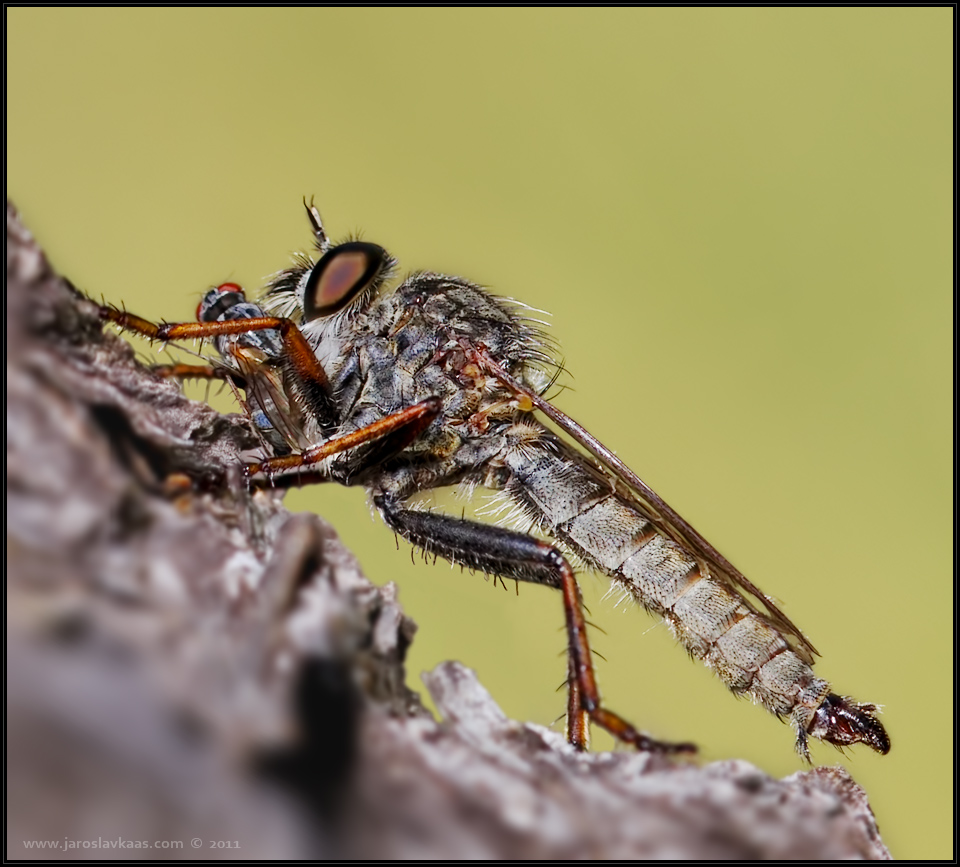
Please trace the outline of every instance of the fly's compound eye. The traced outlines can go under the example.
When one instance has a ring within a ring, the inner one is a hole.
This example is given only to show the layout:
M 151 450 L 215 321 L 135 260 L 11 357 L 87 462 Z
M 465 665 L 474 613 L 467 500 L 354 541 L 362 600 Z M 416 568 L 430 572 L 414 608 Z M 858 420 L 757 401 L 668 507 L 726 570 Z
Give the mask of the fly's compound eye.
M 383 248 L 372 243 L 352 241 L 337 246 L 328 251 L 310 271 L 304 287 L 303 307 L 305 317 L 308 321 L 333 314 L 343 309 L 364 290 L 376 284 L 387 269 L 390 257 Z
M 211 289 L 205 294 L 197 306 L 196 319 L 201 322 L 216 322 L 229 309 L 246 300 L 244 291 L 239 284 L 227 282 Z

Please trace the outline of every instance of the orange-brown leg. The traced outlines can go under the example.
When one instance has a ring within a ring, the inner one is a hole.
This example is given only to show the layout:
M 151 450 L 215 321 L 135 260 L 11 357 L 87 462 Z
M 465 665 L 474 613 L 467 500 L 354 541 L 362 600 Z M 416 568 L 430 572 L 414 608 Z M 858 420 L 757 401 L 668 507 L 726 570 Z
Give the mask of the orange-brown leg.
M 237 376 L 223 367 L 215 367 L 210 365 L 177 364 L 157 365 L 151 366 L 150 370 L 161 377 L 175 379 L 199 379 L 224 381 Z
M 620 741 L 634 746 L 640 750 L 664 753 L 691 753 L 697 751 L 693 743 L 668 743 L 658 741 L 640 732 L 620 716 L 602 707 L 589 647 L 581 596 L 573 571 L 566 559 L 553 549 L 559 558 L 559 573 L 564 600 L 571 675 L 571 692 L 575 694 L 568 700 L 568 714 L 571 709 L 575 713 L 572 720 L 568 717 L 568 727 L 577 732 L 581 726 L 580 719 L 585 712 L 591 721 L 609 732 Z
M 566 729 L 566 735 L 568 742 L 579 750 L 586 751 L 589 747 L 589 714 L 583 708 L 581 701 L 579 684 L 573 664 L 573 656 L 568 653 L 568 677 L 566 682 L 567 694 Z
M 308 404 L 314 412 L 322 428 L 329 429 L 335 427 L 337 416 L 328 377 L 310 345 L 296 324 L 288 318 L 265 316 L 213 322 L 167 323 L 157 324 L 131 313 L 108 306 L 100 306 L 100 318 L 152 340 L 165 341 L 213 338 L 219 336 L 235 335 L 265 330 L 277 330 L 280 334 L 286 359 L 293 374 L 297 377 Z
M 441 399 L 433 397 L 391 414 L 367 426 L 325 442 L 300 453 L 270 458 L 244 466 L 247 477 L 263 474 L 269 478 L 277 474 L 297 471 L 303 468 L 308 468 L 331 456 L 371 443 L 379 443 L 378 455 L 398 452 L 415 439 L 439 414 L 441 407 Z

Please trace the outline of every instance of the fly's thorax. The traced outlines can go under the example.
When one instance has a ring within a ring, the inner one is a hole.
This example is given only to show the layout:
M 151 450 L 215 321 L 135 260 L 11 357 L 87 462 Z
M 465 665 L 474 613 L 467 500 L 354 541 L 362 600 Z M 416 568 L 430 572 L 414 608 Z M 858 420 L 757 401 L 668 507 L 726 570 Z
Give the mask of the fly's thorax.
M 431 272 L 420 272 L 409 277 L 395 292 L 403 311 L 417 310 L 422 317 L 426 327 L 445 337 L 449 341 L 482 350 L 497 362 L 512 375 L 524 379 L 531 369 L 538 367 L 554 368 L 553 345 L 546 333 L 544 324 L 527 315 L 530 309 L 510 299 L 498 296 L 462 278 Z
M 430 272 L 413 273 L 391 292 L 380 292 L 394 261 L 382 248 L 360 242 L 332 245 L 319 235 L 320 260 L 299 256 L 294 267 L 276 275 L 262 303 L 275 314 L 296 319 L 331 382 L 342 432 L 347 432 L 429 398 L 440 398 L 442 413 L 408 450 L 441 458 L 454 454 L 465 443 L 485 436 L 518 413 L 515 396 L 482 370 L 478 355 L 484 352 L 512 374 L 528 382 L 543 380 L 535 368 L 552 365 L 547 342 L 536 323 L 524 317 L 519 304 L 498 297 L 464 279 Z
M 333 389 L 342 412 L 342 431 L 355 430 L 388 414 L 430 398 L 439 398 L 443 407 L 439 416 L 405 451 L 405 456 L 444 462 L 445 469 L 457 474 L 466 468 L 478 469 L 502 450 L 501 432 L 521 413 L 515 394 L 482 368 L 477 353 L 482 350 L 523 377 L 532 364 L 530 330 L 509 303 L 462 279 L 427 273 L 412 275 L 394 292 L 382 297 L 337 332 L 310 325 L 308 334 L 321 336 L 318 348 L 336 343 L 339 359 L 331 365 Z

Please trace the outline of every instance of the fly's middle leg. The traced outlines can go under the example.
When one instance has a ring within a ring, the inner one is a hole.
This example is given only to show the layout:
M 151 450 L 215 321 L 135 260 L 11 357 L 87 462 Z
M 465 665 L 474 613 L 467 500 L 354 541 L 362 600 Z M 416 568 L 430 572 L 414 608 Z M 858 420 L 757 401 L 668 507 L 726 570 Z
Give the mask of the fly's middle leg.
M 369 466 L 384 458 L 400 451 L 412 442 L 439 414 L 441 407 L 440 398 L 433 397 L 391 414 L 355 431 L 328 440 L 301 453 L 269 458 L 260 462 L 246 465 L 245 472 L 248 477 L 260 474 L 270 477 L 277 473 L 311 467 L 330 457 L 369 444 L 375 452 L 364 456 L 365 465 Z
M 695 745 L 688 743 L 673 744 L 657 741 L 643 734 L 621 717 L 602 706 L 591 657 L 581 596 L 572 568 L 557 548 L 534 537 L 476 522 L 441 514 L 404 509 L 397 500 L 383 495 L 373 500 L 388 526 L 413 544 L 454 563 L 504 577 L 554 587 L 562 592 L 568 645 L 568 741 L 581 750 L 587 747 L 587 719 L 605 729 L 619 740 L 641 750 L 664 753 L 695 752 Z
M 153 373 L 164 378 L 181 380 L 188 379 L 228 381 L 241 379 L 236 374 L 223 368 L 218 368 L 211 365 L 177 364 L 169 364 L 153 365 L 150 369 Z M 237 387 L 243 387 L 244 383 L 240 380 Z

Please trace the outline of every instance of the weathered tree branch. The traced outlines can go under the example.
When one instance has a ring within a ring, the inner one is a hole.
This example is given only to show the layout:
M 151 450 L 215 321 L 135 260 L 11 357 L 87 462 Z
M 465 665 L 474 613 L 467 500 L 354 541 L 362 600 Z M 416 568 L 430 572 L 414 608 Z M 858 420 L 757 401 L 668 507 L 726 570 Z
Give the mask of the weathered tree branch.
M 317 516 L 287 514 L 275 492 L 247 493 L 236 472 L 242 453 L 257 444 L 243 417 L 220 415 L 138 365 L 124 340 L 101 329 L 96 307 L 54 273 L 9 206 L 7 234 L 8 749 L 8 857 L 283 858 L 888 858 L 863 791 L 839 768 L 821 768 L 776 781 L 742 761 L 699 767 L 628 752 L 577 755 L 552 731 L 507 720 L 470 672 L 453 662 L 439 666 L 425 681 L 445 720 L 436 723 L 404 685 L 403 658 L 416 628 L 397 605 L 395 588 L 369 584 L 330 527 Z M 104 848 L 117 840 L 154 847 L 162 841 L 178 841 L 184 848 Z M 58 841 L 56 849 L 25 849 L 28 840 Z M 220 840 L 236 848 L 209 848 Z

